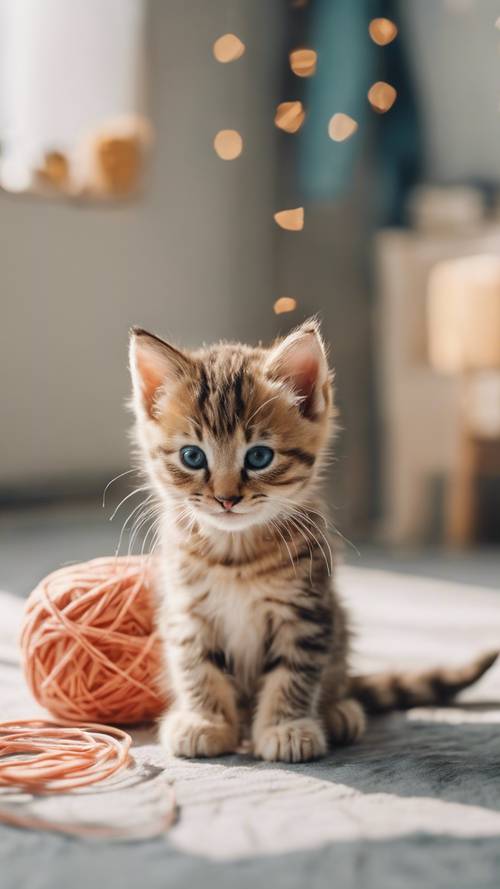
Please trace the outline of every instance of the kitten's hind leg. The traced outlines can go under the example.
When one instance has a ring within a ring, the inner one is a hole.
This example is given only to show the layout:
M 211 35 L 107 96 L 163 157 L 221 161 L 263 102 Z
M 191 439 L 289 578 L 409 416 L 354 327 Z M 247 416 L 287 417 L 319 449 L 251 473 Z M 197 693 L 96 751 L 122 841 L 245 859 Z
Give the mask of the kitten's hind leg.
M 366 716 L 360 703 L 352 698 L 347 698 L 342 700 L 336 701 L 325 705 L 324 716 L 325 723 L 330 742 L 335 745 L 345 745 L 353 743 L 359 740 L 365 731 L 366 725 Z

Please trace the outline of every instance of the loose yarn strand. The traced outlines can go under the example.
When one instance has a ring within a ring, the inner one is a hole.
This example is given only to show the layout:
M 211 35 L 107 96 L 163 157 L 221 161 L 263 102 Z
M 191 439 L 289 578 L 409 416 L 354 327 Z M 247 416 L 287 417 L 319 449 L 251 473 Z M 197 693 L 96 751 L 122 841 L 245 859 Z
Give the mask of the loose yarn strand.
M 24 721 L 0 723 L 0 788 L 6 787 L 39 794 L 63 793 L 102 781 L 114 775 L 129 763 L 132 739 L 128 733 L 115 727 L 92 724 L 73 725 L 65 722 L 59 723 L 42 720 L 24 720 Z

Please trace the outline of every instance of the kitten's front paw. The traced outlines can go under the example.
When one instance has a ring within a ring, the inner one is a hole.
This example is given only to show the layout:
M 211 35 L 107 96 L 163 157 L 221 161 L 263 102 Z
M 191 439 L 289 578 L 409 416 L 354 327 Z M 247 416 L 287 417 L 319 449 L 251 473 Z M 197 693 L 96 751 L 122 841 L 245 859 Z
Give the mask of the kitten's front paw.
M 327 743 L 324 731 L 319 723 L 311 718 L 303 718 L 264 728 L 255 739 L 254 749 L 256 756 L 268 761 L 301 762 L 317 758 L 325 754 L 327 749 Z
M 164 717 L 160 725 L 160 740 L 163 747 L 170 754 L 182 757 L 211 757 L 235 751 L 238 741 L 237 732 L 235 728 L 224 721 L 209 720 L 189 711 L 173 711 Z

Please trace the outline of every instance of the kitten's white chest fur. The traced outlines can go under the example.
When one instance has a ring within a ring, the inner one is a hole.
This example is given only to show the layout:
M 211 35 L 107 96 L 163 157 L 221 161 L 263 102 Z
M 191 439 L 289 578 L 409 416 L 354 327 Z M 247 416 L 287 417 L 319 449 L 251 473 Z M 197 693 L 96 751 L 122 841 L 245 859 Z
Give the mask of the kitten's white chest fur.
M 170 559 L 170 563 L 164 570 L 164 583 L 167 609 L 174 613 L 178 607 L 184 611 L 187 603 L 203 597 L 202 601 L 196 607 L 196 612 L 213 627 L 213 649 L 223 651 L 230 665 L 237 686 L 246 693 L 254 692 L 257 678 L 261 673 L 266 640 L 268 607 L 265 599 L 270 595 L 286 595 L 286 590 L 281 590 L 276 582 L 270 584 L 269 577 L 261 582 L 255 579 L 249 584 L 248 580 L 238 578 L 238 571 L 219 566 L 209 567 L 202 579 L 186 588 L 181 581 L 175 560 Z
M 237 684 L 249 691 L 260 671 L 263 657 L 266 629 L 262 601 L 265 590 L 254 584 L 249 587 L 248 582 L 239 582 L 232 572 L 228 573 L 214 568 L 209 574 L 210 594 L 203 607 L 205 612 L 217 629 L 217 643 L 229 656 Z

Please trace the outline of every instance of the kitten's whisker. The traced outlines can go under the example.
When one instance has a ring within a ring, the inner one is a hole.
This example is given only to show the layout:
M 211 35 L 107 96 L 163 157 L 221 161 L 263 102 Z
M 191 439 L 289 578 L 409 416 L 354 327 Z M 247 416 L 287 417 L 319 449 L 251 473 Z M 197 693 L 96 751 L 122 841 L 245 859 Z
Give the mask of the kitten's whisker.
M 294 515 L 294 520 L 298 522 L 302 527 L 305 533 L 309 535 L 315 543 L 319 550 L 323 558 L 329 576 L 333 575 L 332 574 L 332 561 L 331 550 L 330 553 L 330 560 L 329 560 L 321 543 L 312 531 L 310 527 L 307 526 L 297 514 Z
M 157 520 L 156 525 L 151 544 L 150 551 L 148 555 L 153 555 L 159 542 L 160 542 L 162 525 L 161 519 L 162 517 L 160 512 Z
M 134 542 L 138 532 L 141 527 L 147 519 L 147 514 L 141 513 L 132 527 L 130 531 L 127 550 L 127 555 L 130 555 L 133 549 Z
M 190 522 L 188 526 L 188 544 L 191 540 L 192 535 L 196 522 L 196 517 L 193 515 Z
M 304 507 L 309 513 L 313 513 L 320 516 L 323 520 L 325 524 L 325 527 L 330 527 L 330 529 L 355 551 L 358 556 L 360 556 L 360 552 L 352 541 L 343 534 L 338 528 L 330 519 L 328 522 L 324 515 L 316 510 L 312 509 L 308 507 Z M 318 530 L 320 530 L 316 523 Z
M 343 534 L 330 518 L 325 517 L 325 515 L 307 504 L 300 506 L 289 501 L 289 506 L 294 508 L 303 512 L 315 514 L 321 518 L 325 525 L 325 528 L 330 529 L 341 539 L 354 550 L 354 551 L 360 557 L 360 553 L 355 544 L 347 537 Z M 320 530 L 316 523 L 318 531 Z
M 293 546 L 295 551 L 295 557 L 299 556 L 298 555 L 298 550 L 296 541 L 295 537 L 288 526 L 286 519 L 282 524 L 282 525 L 288 534 L 288 535 L 290 539 L 290 543 L 294 545 Z
M 306 527 L 309 527 L 309 531 L 320 547 L 322 549 L 321 545 L 316 537 L 312 533 L 309 526 L 312 526 L 322 537 L 329 554 L 329 574 L 331 575 L 333 568 L 333 555 L 330 543 L 327 537 L 317 524 L 310 516 L 302 514 L 299 510 L 294 510 L 295 519 L 299 520 L 298 516 Z
M 117 513 L 123 504 L 127 501 L 133 496 L 139 493 L 149 490 L 149 486 L 145 485 L 135 489 L 122 499 L 118 505 L 113 512 L 108 521 L 113 521 Z
M 144 505 L 144 502 L 139 503 L 129 514 L 126 518 L 122 525 L 119 536 L 118 543 L 115 553 L 116 556 L 119 553 L 124 532 L 127 525 L 137 511 L 142 509 Z
M 143 537 L 140 553 L 141 557 L 143 557 L 145 552 L 146 544 L 150 533 L 154 527 L 154 523 L 151 523 L 147 529 L 146 532 Z
M 286 541 L 277 524 L 272 520 L 270 520 L 270 525 L 277 531 L 283 542 L 287 550 L 290 560 L 292 566 L 296 575 L 296 565 L 294 561 L 290 550 Z
M 188 543 L 191 541 L 192 533 L 196 523 L 196 515 L 193 510 L 190 506 L 188 505 L 185 517 L 190 519 L 186 529 L 188 533 Z
M 196 516 L 192 508 L 188 503 L 175 513 L 175 520 L 188 535 L 187 540 L 187 544 L 190 541 L 193 529 L 197 521 Z M 185 520 L 189 520 L 187 524 Z
M 276 498 L 277 502 L 284 506 L 288 511 L 287 518 L 294 517 L 297 522 L 301 525 L 306 532 L 313 539 L 321 553 L 328 571 L 329 576 L 332 576 L 333 564 L 333 556 L 329 542 L 325 535 L 313 520 L 305 514 L 293 503 L 282 498 Z M 330 558 L 328 559 L 322 545 L 309 526 L 306 524 L 305 519 L 321 534 L 327 546 Z
M 142 523 L 144 519 L 154 515 L 155 507 L 154 503 L 150 503 L 149 506 L 146 501 L 143 505 L 143 509 L 138 512 L 130 529 L 130 535 L 133 535 L 137 528 Z
M 320 540 L 316 536 L 311 529 L 311 526 L 306 524 L 303 519 L 299 519 L 299 517 L 295 515 L 295 520 L 302 523 L 305 530 L 311 536 L 323 557 L 328 572 L 328 576 L 331 577 L 333 572 L 333 554 L 330 545 L 327 540 L 325 540 L 326 548 L 326 552 Z
M 150 495 L 149 497 L 139 503 L 129 514 L 122 525 L 120 533 L 117 547 L 115 553 L 116 557 L 119 553 L 123 536 L 125 529 L 135 513 L 144 508 L 148 502 L 152 499 L 154 495 Z
M 322 513 L 306 504 L 300 505 L 296 503 L 295 508 L 300 509 L 308 513 L 314 514 L 320 517 L 324 523 L 326 529 L 330 524 L 329 518 Z
M 141 530 L 144 526 L 151 518 L 151 514 L 147 510 L 135 524 L 129 539 L 128 551 L 127 555 L 131 555 L 135 542 Z
M 352 548 L 359 558 L 362 555 L 354 543 L 348 538 L 332 523 L 331 524 L 332 528 L 335 534 L 336 534 L 347 544 Z
M 324 531 L 319 527 L 318 523 L 314 520 L 306 509 L 302 510 L 296 506 L 294 512 L 302 517 L 306 521 L 310 523 L 318 532 L 321 535 L 331 552 L 330 542 Z M 322 517 L 325 522 L 323 515 Z
M 105 508 L 105 500 L 107 492 L 109 488 L 114 482 L 123 477 L 129 474 L 134 473 L 139 471 L 136 469 L 130 469 L 126 471 L 119 474 L 110 480 L 106 485 L 103 492 L 102 503 L 102 507 Z
M 333 555 L 330 542 L 327 536 L 310 514 L 313 513 L 319 516 L 325 524 L 325 528 L 328 528 L 328 523 L 326 517 L 317 510 L 311 509 L 307 506 L 301 507 L 291 501 L 284 498 L 276 499 L 294 515 L 301 518 L 303 522 L 311 525 L 321 536 L 328 550 L 330 559 L 329 568 L 330 575 L 333 569 Z M 315 538 L 318 544 L 317 538 Z
M 313 555 L 311 546 L 310 542 L 308 538 L 304 532 L 296 522 L 290 516 L 286 521 L 290 521 L 292 524 L 298 531 L 300 535 L 305 541 L 309 551 L 310 562 L 309 569 L 309 579 L 312 584 L 312 573 Z
M 143 556 L 146 547 L 146 543 L 152 531 L 153 533 L 153 540 L 158 527 L 161 516 L 161 514 L 153 514 L 153 519 L 151 523 L 144 536 L 141 549 L 141 556 Z

